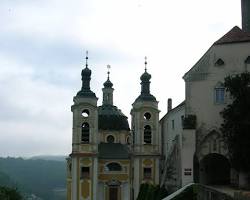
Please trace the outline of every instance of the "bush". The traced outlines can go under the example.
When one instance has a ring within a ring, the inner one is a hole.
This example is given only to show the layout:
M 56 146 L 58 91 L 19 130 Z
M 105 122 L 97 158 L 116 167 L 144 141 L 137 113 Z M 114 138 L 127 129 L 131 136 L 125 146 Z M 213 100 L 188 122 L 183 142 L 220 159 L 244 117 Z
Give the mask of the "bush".
M 197 200 L 197 189 L 195 185 L 193 186 L 191 186 L 187 188 L 182 192 L 180 194 L 173 198 L 173 200 Z
M 146 183 L 144 183 L 140 185 L 140 190 L 138 195 L 137 200 L 160 200 L 166 197 L 168 194 L 167 190 L 163 187 L 161 189 L 159 185 L 154 185 Z

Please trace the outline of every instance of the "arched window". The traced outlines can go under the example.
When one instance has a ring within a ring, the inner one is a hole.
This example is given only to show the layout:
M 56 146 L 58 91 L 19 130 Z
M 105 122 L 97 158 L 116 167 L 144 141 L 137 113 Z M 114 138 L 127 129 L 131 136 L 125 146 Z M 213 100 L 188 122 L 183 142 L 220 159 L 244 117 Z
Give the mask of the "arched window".
M 82 133 L 81 142 L 84 143 L 89 143 L 89 124 L 85 122 L 85 123 L 82 124 Z
M 151 116 L 152 115 L 148 112 L 147 111 L 144 115 L 144 119 L 146 120 L 150 120 Z
M 147 124 L 144 128 L 144 143 L 149 144 L 151 144 L 152 136 L 151 131 L 151 127 L 148 125 Z
M 122 171 L 122 166 L 118 163 L 113 162 L 108 164 L 107 164 L 105 168 L 106 171 Z

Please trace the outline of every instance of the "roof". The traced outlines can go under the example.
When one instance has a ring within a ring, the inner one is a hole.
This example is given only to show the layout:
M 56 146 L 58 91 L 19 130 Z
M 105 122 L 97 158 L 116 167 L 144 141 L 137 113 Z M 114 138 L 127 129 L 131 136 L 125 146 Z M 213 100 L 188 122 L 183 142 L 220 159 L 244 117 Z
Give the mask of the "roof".
M 185 101 L 184 101 L 178 105 L 174 108 L 168 111 L 160 120 L 160 121 L 171 113 L 175 111 L 179 108 L 180 108 L 185 105 Z
M 140 94 L 136 99 L 135 102 L 140 101 L 140 100 L 143 101 L 156 101 L 156 98 L 151 94 L 145 94 L 144 93 Z
M 199 76 L 202 75 L 196 72 L 199 71 L 203 74 L 207 73 L 207 68 L 209 57 L 210 56 L 209 53 L 210 53 L 212 48 L 217 45 L 230 44 L 237 43 L 250 42 L 250 33 L 245 32 L 242 30 L 237 26 L 235 26 L 223 36 L 212 45 L 206 52 L 197 62 L 189 71 L 184 74 L 183 79 L 186 80 L 190 77 L 188 76 L 194 72 Z M 197 78 L 195 74 L 193 74 L 195 76 L 191 77 L 194 79 Z
M 116 106 L 111 105 L 107 104 L 108 105 L 103 105 L 98 107 L 98 128 L 104 130 L 130 130 L 127 118 Z
M 127 146 L 127 145 L 119 143 L 100 143 L 98 147 L 99 151 L 99 156 L 97 157 L 104 159 L 128 159 L 129 157 L 129 150 Z
M 250 33 L 245 32 L 242 30 L 237 26 L 234 27 L 222 37 L 213 44 L 217 45 L 224 44 L 235 43 L 246 42 L 250 42 Z

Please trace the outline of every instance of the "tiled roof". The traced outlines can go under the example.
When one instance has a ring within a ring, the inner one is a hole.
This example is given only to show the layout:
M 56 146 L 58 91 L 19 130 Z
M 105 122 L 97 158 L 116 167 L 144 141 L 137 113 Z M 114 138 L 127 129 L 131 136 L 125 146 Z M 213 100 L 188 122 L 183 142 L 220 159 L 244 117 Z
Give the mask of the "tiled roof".
M 99 151 L 99 156 L 97 157 L 104 159 L 128 159 L 129 157 L 129 150 L 127 146 L 127 145 L 119 143 L 100 143 L 98 147 Z
M 236 26 L 234 27 L 222 37 L 214 43 L 216 45 L 232 43 L 249 42 L 250 42 L 250 33 L 245 32 L 241 30 L 238 26 Z
M 106 130 L 130 130 L 127 118 L 116 106 L 110 105 L 103 105 L 98 107 L 98 125 L 99 129 Z

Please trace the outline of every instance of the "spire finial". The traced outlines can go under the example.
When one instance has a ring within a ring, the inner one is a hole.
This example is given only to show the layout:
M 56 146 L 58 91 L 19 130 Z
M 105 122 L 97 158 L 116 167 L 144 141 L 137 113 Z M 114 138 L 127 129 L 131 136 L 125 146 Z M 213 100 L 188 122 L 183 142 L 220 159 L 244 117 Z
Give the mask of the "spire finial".
M 111 66 L 109 65 L 107 65 L 108 73 L 107 71 L 108 77 L 109 80 L 110 70 Z
M 147 70 L 147 57 L 145 55 L 145 59 L 144 57 L 145 61 L 144 63 L 145 65 L 145 73 Z
M 86 55 L 85 60 L 86 58 L 86 62 L 85 66 L 88 67 L 88 51 L 86 51 Z

